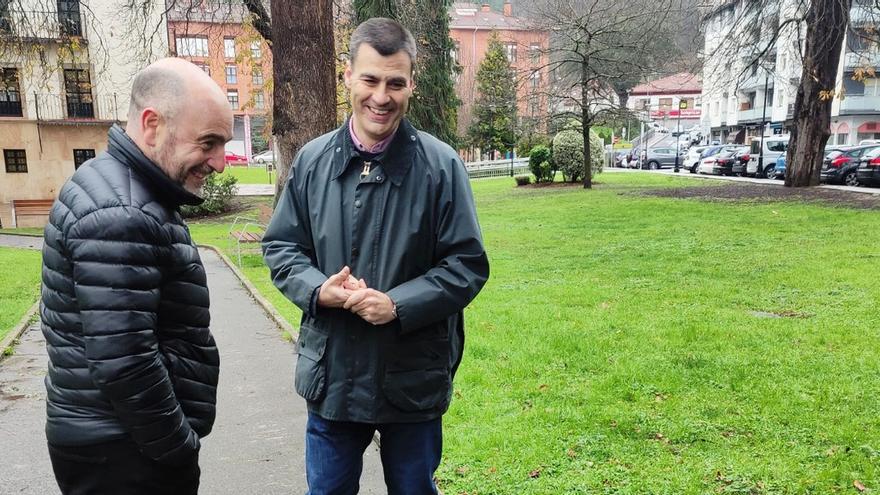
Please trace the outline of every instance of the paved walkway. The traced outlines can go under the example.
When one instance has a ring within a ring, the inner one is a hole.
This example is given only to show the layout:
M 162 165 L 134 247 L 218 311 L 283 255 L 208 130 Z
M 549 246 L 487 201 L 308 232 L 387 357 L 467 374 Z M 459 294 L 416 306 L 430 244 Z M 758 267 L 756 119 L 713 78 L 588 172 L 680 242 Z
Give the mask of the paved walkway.
M 237 196 L 271 196 L 275 194 L 275 184 L 237 184 Z
M 254 302 L 231 271 L 214 252 L 202 250 L 201 255 L 206 268 L 211 296 L 212 327 L 221 355 L 221 369 L 217 419 L 212 434 L 204 440 L 201 457 L 203 494 L 302 494 L 306 492 L 303 455 L 306 414 L 305 403 L 292 389 L 292 373 L 295 360 L 294 347 L 281 339 L 280 331 Z M 52 473 L 44 438 L 45 404 L 44 378 L 47 358 L 41 332 L 35 325 L 25 333 L 14 355 L 0 363 L 0 488 L 0 492 L 39 495 L 58 493 Z M 371 445 L 366 454 L 361 494 L 385 494 L 378 451 Z

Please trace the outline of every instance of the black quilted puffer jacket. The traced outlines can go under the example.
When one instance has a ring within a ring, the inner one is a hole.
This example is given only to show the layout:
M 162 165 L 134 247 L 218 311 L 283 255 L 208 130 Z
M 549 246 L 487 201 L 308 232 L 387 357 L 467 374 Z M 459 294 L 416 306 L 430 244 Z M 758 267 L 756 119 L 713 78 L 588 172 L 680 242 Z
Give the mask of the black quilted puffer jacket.
M 175 183 L 141 152 L 119 126 L 110 129 L 108 151 L 83 165 L 63 187 L 46 226 L 43 254 L 41 319 L 50 361 L 47 378 L 47 437 L 50 444 L 61 446 L 91 445 L 127 437 L 135 441 L 145 455 L 168 465 L 189 463 L 199 450 L 199 439 L 209 433 L 214 421 L 220 357 L 210 330 L 209 299 L 205 270 L 178 208 L 183 204 L 197 204 L 202 200 Z

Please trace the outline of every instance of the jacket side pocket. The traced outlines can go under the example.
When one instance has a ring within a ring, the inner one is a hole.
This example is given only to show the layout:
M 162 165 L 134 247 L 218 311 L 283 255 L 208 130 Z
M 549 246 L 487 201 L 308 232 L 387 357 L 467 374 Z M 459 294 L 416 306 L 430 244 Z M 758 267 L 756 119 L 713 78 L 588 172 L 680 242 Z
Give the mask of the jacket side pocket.
M 320 401 L 323 397 L 326 389 L 326 361 L 324 357 L 327 341 L 327 336 L 308 326 L 301 326 L 297 345 L 297 351 L 298 355 L 295 372 L 295 391 L 307 401 L 314 402 Z
M 451 388 L 451 375 L 449 367 L 450 340 L 427 335 L 432 340 L 412 340 L 408 339 L 396 343 L 393 356 L 386 364 L 383 386 L 383 391 L 388 401 L 399 409 L 409 412 L 415 412 L 437 410 L 445 410 L 449 403 L 449 395 Z

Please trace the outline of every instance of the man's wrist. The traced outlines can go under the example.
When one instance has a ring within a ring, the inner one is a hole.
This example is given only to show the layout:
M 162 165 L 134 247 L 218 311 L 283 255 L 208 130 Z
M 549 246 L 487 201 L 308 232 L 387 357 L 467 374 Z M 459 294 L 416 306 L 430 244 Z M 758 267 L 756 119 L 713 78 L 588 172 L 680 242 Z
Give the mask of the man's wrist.
M 397 307 L 396 302 L 395 304 L 392 300 L 392 307 L 391 311 L 392 321 L 396 319 L 398 319 Z

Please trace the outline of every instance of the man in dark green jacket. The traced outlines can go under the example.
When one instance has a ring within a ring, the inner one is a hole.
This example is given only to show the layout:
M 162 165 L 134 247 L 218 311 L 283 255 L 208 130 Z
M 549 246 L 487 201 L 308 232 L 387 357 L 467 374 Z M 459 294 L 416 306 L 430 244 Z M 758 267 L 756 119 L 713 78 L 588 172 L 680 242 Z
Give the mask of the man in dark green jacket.
M 296 157 L 289 180 L 263 241 L 263 251 L 275 285 L 303 310 L 295 376 L 296 391 L 307 400 L 310 413 L 306 436 L 307 476 L 311 495 L 357 493 L 363 454 L 377 429 L 381 434 L 381 451 L 386 483 L 391 494 L 437 493 L 432 479 L 441 455 L 441 417 L 450 404 L 452 378 L 461 359 L 464 339 L 462 312 L 487 281 L 489 270 L 466 171 L 455 150 L 403 119 L 414 86 L 412 77 L 416 46 L 410 33 L 393 20 L 377 18 L 361 24 L 351 36 L 351 61 L 344 77 L 350 92 L 354 116 L 339 129 L 309 142 Z

